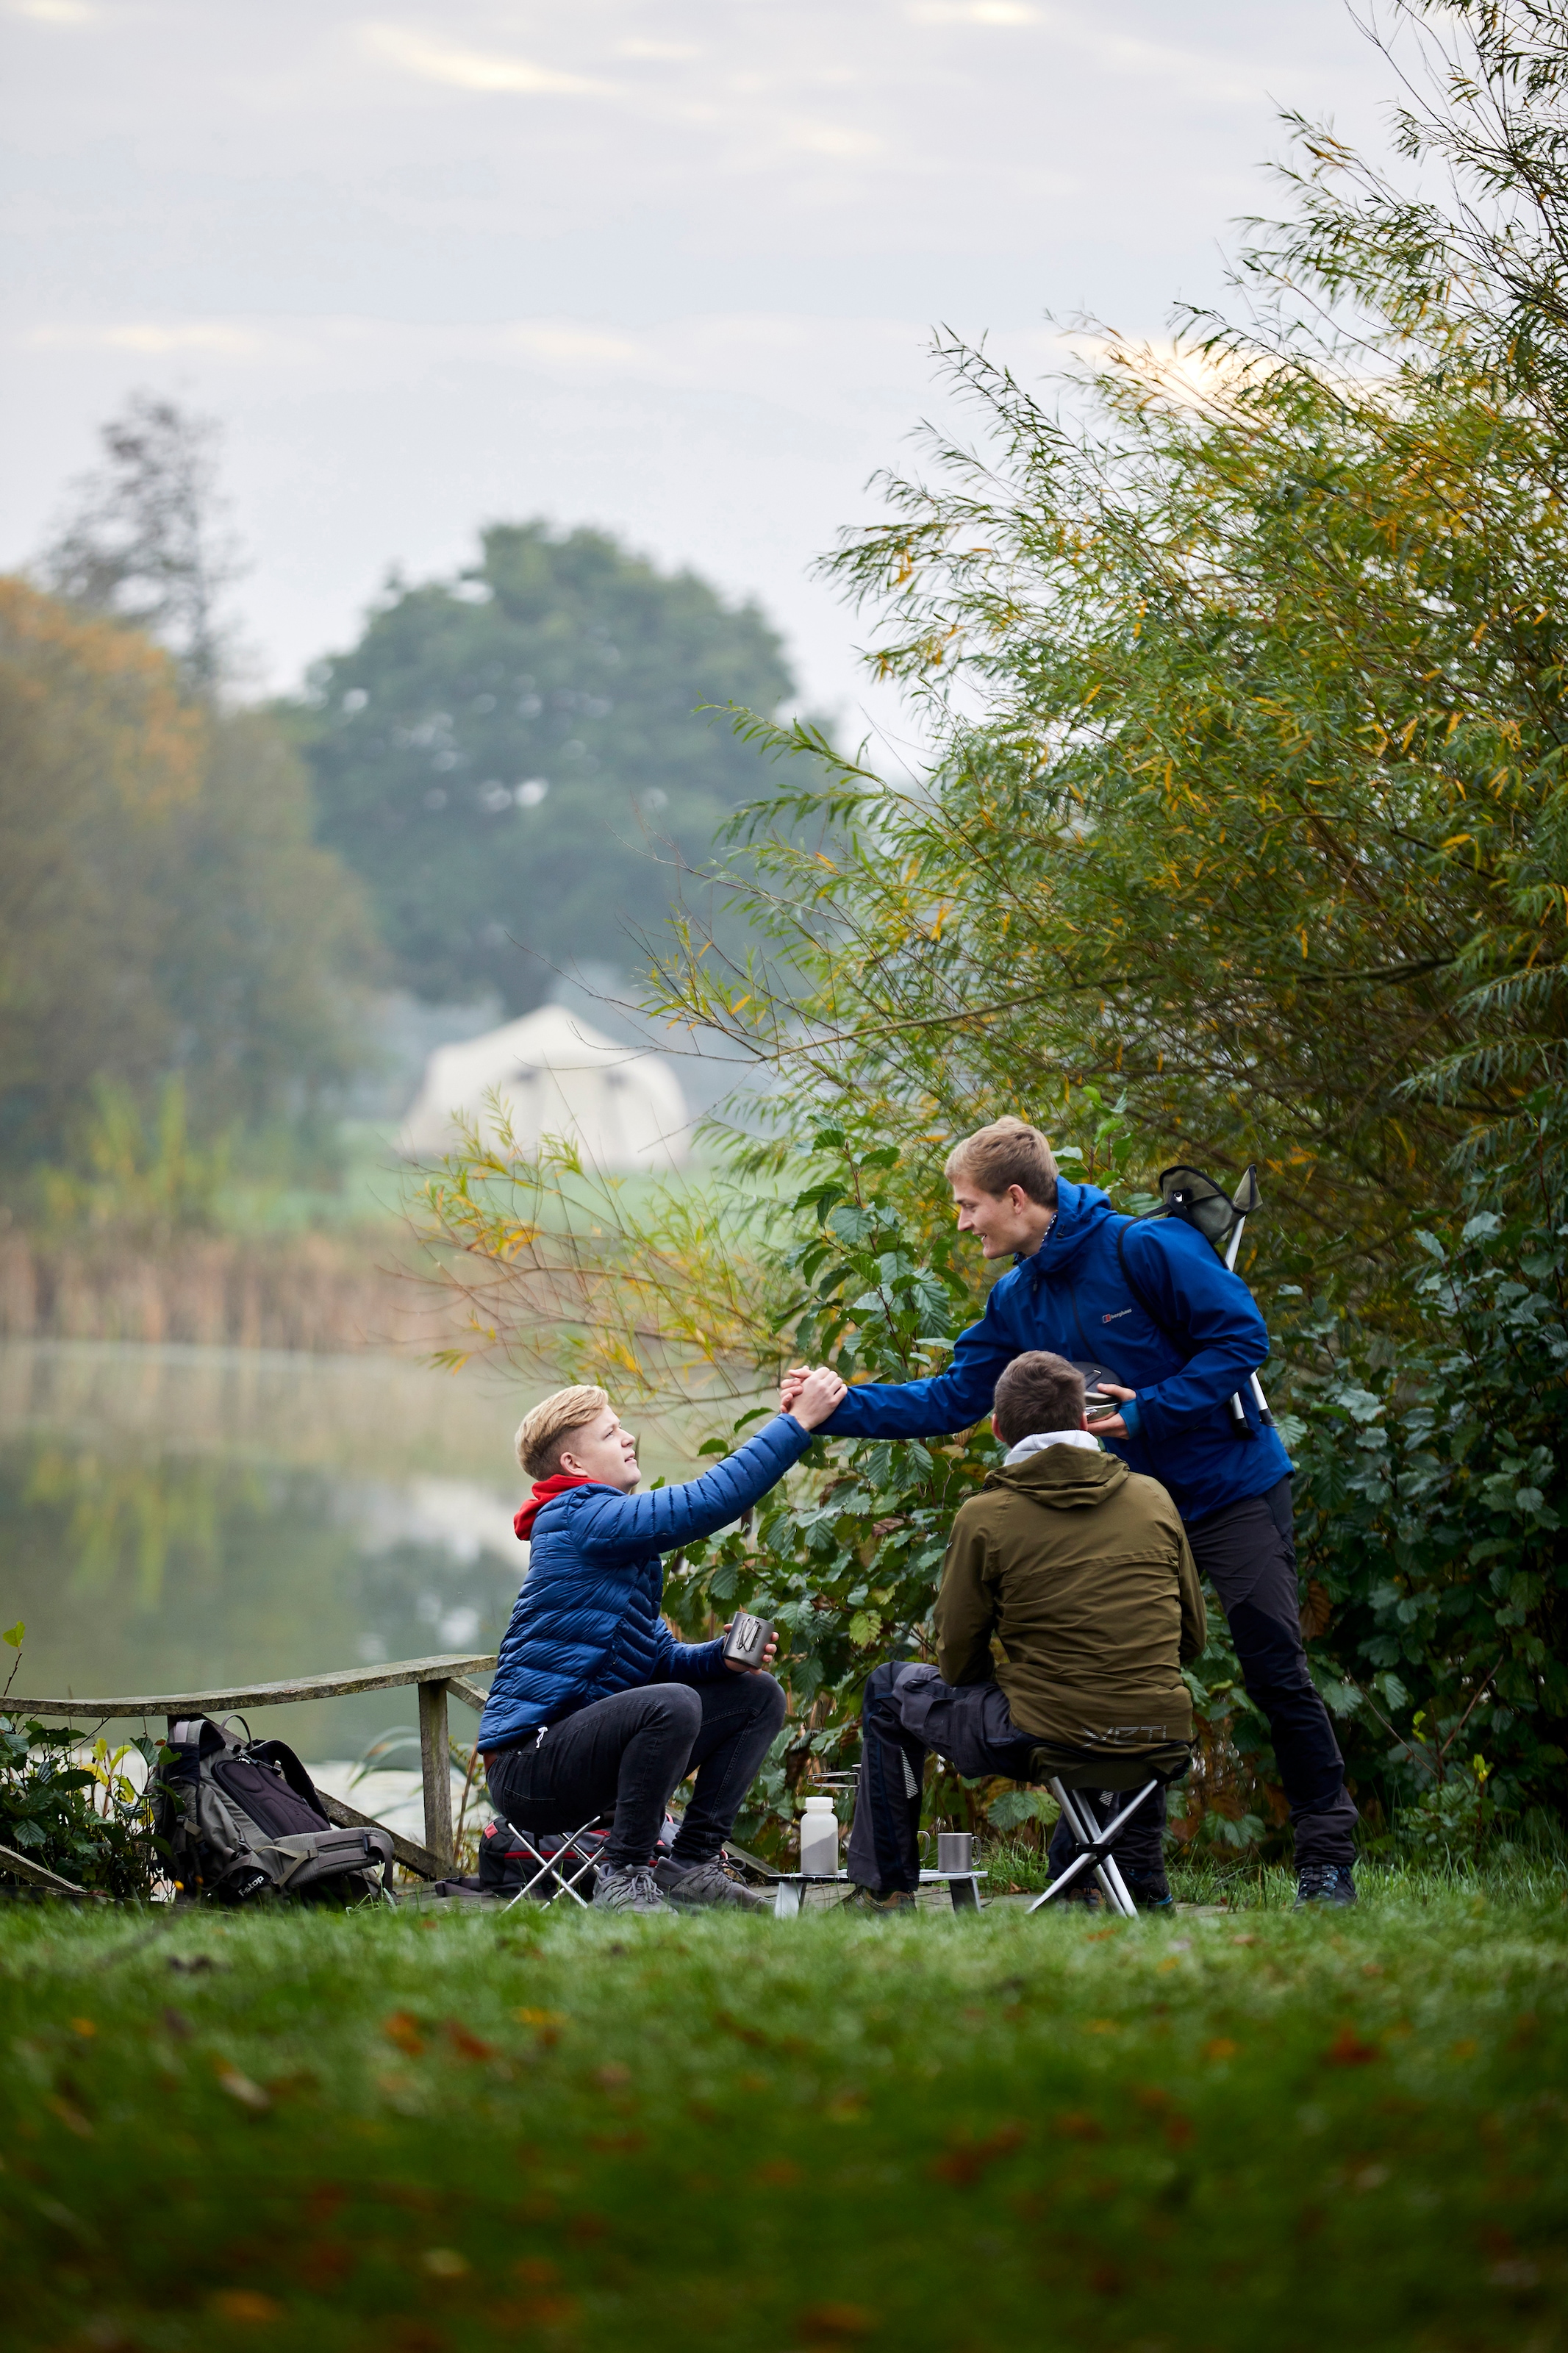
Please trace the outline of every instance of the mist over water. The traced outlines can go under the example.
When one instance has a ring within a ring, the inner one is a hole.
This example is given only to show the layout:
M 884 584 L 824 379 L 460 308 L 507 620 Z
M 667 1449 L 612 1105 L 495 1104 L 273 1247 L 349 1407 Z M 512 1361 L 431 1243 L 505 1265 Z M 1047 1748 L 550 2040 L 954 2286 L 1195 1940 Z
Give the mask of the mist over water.
M 525 1397 L 521 1391 L 374 1355 L 329 1357 L 243 1350 L 37 1342 L 0 1345 L 0 1617 L 28 1629 L 16 1694 L 49 1696 L 175 1693 L 497 1645 L 527 1561 L 510 1525 L 523 1488 L 510 1443 Z M 353 1757 L 379 1734 L 417 1722 L 412 1689 L 254 1711 L 251 1728 L 287 1739 L 306 1759 Z M 468 1736 L 468 1711 L 454 1709 L 454 1734 Z

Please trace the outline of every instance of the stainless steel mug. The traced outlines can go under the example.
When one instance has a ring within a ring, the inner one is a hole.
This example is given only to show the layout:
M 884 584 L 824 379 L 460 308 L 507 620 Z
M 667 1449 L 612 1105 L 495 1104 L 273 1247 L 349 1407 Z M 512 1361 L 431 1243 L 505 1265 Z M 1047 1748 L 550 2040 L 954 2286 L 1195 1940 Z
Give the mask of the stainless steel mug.
M 937 1868 L 939 1872 L 959 1873 L 969 1873 L 973 1867 L 973 1840 L 971 1832 L 941 1831 L 937 1838 Z
M 725 1637 L 722 1654 L 726 1662 L 743 1668 L 755 1668 L 762 1665 L 768 1642 L 774 1630 L 773 1622 L 761 1620 L 741 1610 L 736 1615 Z

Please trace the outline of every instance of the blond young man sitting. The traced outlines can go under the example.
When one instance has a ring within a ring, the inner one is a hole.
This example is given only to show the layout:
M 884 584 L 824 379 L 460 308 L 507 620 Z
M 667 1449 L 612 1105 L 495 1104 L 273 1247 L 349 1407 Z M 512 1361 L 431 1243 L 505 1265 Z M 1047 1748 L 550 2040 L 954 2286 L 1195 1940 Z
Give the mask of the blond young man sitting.
M 792 1407 L 700 1478 L 639 1495 L 636 1442 L 600 1388 L 576 1387 L 555 1393 L 526 1416 L 517 1433 L 517 1457 L 536 1483 L 513 1526 L 531 1546 L 530 1566 L 507 1630 L 479 1734 L 492 1803 L 519 1830 L 568 1830 L 601 1812 L 614 1813 L 605 1862 L 596 1872 L 595 1906 L 645 1913 L 704 1905 L 768 1908 L 725 1873 L 720 1849 L 785 1714 L 784 1692 L 763 1669 L 734 1670 L 723 1660 L 721 1639 L 694 1645 L 677 1641 L 660 1613 L 664 1554 L 736 1521 L 786 1473 L 846 1392 L 838 1376 L 819 1369 L 800 1385 Z M 654 1863 L 654 1852 L 671 1794 L 694 1767 L 697 1782 L 669 1857 Z

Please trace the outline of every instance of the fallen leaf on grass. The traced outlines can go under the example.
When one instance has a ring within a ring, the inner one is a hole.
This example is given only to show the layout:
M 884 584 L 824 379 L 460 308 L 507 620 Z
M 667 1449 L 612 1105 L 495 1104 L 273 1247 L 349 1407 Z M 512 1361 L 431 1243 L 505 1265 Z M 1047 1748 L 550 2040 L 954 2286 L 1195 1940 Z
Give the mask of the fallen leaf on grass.
M 823 2114 L 828 2120 L 838 2123 L 852 2123 L 860 2121 L 866 2113 L 866 2102 L 863 2094 L 853 2090 L 846 2090 L 832 2095 L 824 2102 Z
M 219 2061 L 216 2065 L 216 2079 L 219 2090 L 252 2113 L 260 2114 L 269 2110 L 272 2103 L 268 2092 L 230 2063 Z
M 69 2022 L 72 2030 L 79 2038 L 89 2039 L 96 2037 L 99 2030 L 94 2021 L 86 2017 L 75 2017 Z
M 1083 2030 L 1086 2033 L 1101 2034 L 1115 2034 L 1121 2031 L 1119 2021 L 1108 2019 L 1096 2019 L 1084 2021 Z
M 1456 2042 L 1450 2048 L 1450 2056 L 1456 2059 L 1462 2060 L 1474 2057 L 1479 2050 L 1479 2044 L 1476 2039 L 1471 2037 L 1465 2037 Z
M 630 2084 L 632 2078 L 630 2069 L 622 2063 L 609 2061 L 595 2071 L 595 2079 L 604 2089 L 612 2090 L 622 2088 Z
M 261 2325 L 282 2318 L 282 2306 L 272 2297 L 259 2291 L 239 2288 L 216 2292 L 211 2299 L 213 2310 L 223 2318 L 241 2325 Z
M 799 2325 L 808 2338 L 839 2343 L 869 2335 L 878 2326 L 876 2316 L 864 2306 L 848 2303 L 827 2303 L 811 2308 L 801 2316 Z
M 457 2249 L 438 2246 L 425 2250 L 420 2258 L 420 2267 L 431 2277 L 445 2280 L 453 2280 L 466 2276 L 471 2268 L 468 2258 Z
M 1227 2061 L 1239 2053 L 1240 2045 L 1229 2037 L 1215 2037 L 1204 2045 L 1203 2055 L 1211 2061 L 1219 2062 Z
M 94 2137 L 92 2125 L 81 2109 L 67 2098 L 55 2094 L 47 2099 L 46 2105 L 68 2131 L 79 2138 L 89 2139 Z
M 420 2029 L 420 2022 L 410 2011 L 399 2010 L 391 2014 L 384 2021 L 381 2031 L 383 2035 L 408 2056 L 418 2056 L 425 2050 L 425 2042 Z
M 786 2188 L 795 2186 L 802 2178 L 802 2169 L 796 2162 L 788 2158 L 766 2159 L 754 2169 L 753 2179 L 759 2184 L 769 2187 Z
M 477 2036 L 458 2021 L 447 2021 L 444 2031 L 448 2042 L 460 2056 L 469 2060 L 481 2061 L 494 2056 L 498 2046 Z
M 513 2275 L 521 2283 L 531 2285 L 549 2286 L 560 2279 L 559 2266 L 549 2259 L 538 2257 L 527 2257 L 519 2260 L 512 2264 Z
M 1348 2022 L 1340 2028 L 1324 2056 L 1327 2063 L 1338 2066 L 1358 2066 L 1374 2062 L 1381 2055 L 1377 2045 L 1364 2040 L 1354 2027 Z
M 963 2188 L 973 2186 L 989 2168 L 1016 2151 L 1026 2137 L 1025 2126 L 1010 2122 L 1000 2126 L 982 2140 L 956 2139 L 943 2155 L 933 2160 L 930 2169 L 933 2177 Z
M 1099 2119 L 1085 2112 L 1068 2111 L 1060 2114 L 1052 2120 L 1052 2130 L 1061 2137 L 1086 2142 L 1096 2141 L 1105 2138 L 1105 2128 Z

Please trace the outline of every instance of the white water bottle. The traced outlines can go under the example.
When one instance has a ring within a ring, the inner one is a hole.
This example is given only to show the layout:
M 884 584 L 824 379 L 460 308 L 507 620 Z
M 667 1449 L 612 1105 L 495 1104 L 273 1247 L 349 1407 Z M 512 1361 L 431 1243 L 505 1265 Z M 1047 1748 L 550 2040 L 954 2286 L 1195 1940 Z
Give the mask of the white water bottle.
M 828 1877 L 838 1871 L 838 1827 L 831 1798 L 825 1796 L 806 1797 L 800 1826 L 800 1858 L 802 1873 L 806 1876 Z

